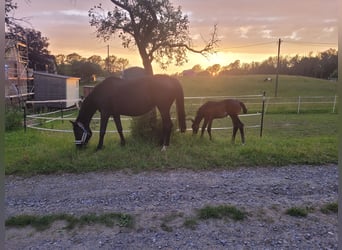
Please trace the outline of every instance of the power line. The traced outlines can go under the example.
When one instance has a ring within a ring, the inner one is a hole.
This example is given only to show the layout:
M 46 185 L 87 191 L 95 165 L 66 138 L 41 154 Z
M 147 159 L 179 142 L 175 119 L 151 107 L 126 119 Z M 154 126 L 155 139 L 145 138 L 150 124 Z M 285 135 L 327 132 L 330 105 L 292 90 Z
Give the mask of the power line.
M 276 42 L 277 41 L 273 41 L 271 42 L 258 43 L 243 45 L 234 47 L 226 48 L 222 49 L 225 50 L 230 50 L 244 48 L 249 47 L 253 47 L 266 45 L 275 44 Z
M 284 41 L 282 42 L 289 43 L 303 45 L 319 46 L 323 46 L 332 45 L 337 46 L 337 43 L 330 43 L 318 42 L 314 42 L 298 41 Z

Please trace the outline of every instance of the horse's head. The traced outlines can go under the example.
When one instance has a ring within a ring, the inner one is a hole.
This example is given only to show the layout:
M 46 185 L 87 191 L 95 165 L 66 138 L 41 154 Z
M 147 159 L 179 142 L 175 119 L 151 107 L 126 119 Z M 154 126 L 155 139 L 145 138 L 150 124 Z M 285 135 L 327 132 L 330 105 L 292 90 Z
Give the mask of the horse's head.
M 81 122 L 75 122 L 71 121 L 71 122 L 73 126 L 73 130 L 75 138 L 75 144 L 77 148 L 81 148 L 81 147 L 86 145 L 90 139 L 92 135 L 92 131 L 89 129 L 88 131 L 85 127 Z

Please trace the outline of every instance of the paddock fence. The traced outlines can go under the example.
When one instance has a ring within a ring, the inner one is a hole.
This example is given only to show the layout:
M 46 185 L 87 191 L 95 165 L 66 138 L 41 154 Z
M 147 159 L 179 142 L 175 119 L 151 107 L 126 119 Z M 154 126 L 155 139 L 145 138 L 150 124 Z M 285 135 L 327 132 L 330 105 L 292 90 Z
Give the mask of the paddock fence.
M 334 113 L 338 112 L 337 108 L 338 96 L 309 96 L 287 97 L 267 97 L 265 93 L 261 95 L 227 96 L 212 96 L 190 97 L 185 97 L 184 101 L 187 118 L 187 128 L 191 131 L 191 125 L 190 118 L 194 118 L 199 107 L 207 101 L 212 100 L 212 101 L 226 99 L 237 99 L 245 103 L 248 110 L 248 114 L 240 114 L 239 117 L 245 125 L 245 129 L 259 129 L 260 137 L 262 136 L 264 124 L 264 116 L 268 114 L 279 113 L 295 113 L 299 114 L 307 112 L 327 112 Z M 44 107 L 45 104 L 52 103 L 65 103 L 66 100 L 30 101 L 26 101 L 24 107 L 24 129 L 33 129 L 45 131 L 71 133 L 73 132 L 68 121 L 76 120 L 79 108 L 80 99 L 76 99 L 72 101 L 76 104 L 70 108 L 63 108 L 63 104 L 59 106 L 62 108 L 50 111 L 48 107 Z M 226 119 L 215 119 L 213 125 L 212 130 L 228 130 L 233 128 L 227 125 L 232 123 Z M 95 133 L 99 133 L 99 129 L 100 117 L 98 111 L 94 116 L 91 123 L 91 128 Z M 123 133 L 129 133 L 131 117 L 122 116 Z M 108 125 L 107 133 L 117 133 L 114 123 L 109 122 Z M 176 120 L 176 108 L 174 103 L 171 109 L 172 120 Z
M 28 101 L 26 102 L 24 108 L 24 129 L 33 129 L 45 131 L 70 133 L 73 132 L 68 121 L 76 120 L 79 108 L 78 104 L 80 100 L 77 99 L 74 106 L 70 108 L 63 108 L 63 104 L 59 106 L 62 107 L 48 112 L 49 108 L 43 104 L 59 103 L 63 103 L 67 100 Z M 184 97 L 184 103 L 187 116 L 187 124 L 188 130 L 191 130 L 190 118 L 194 118 L 199 107 L 208 100 L 220 100 L 229 98 L 234 99 L 238 99 L 244 102 L 248 109 L 248 114 L 240 114 L 241 120 L 247 119 L 249 121 L 245 124 L 245 128 L 262 128 L 261 120 L 263 103 L 265 99 L 263 95 L 248 95 L 244 96 L 214 96 L 192 97 Z M 98 111 L 94 116 L 91 123 L 91 128 L 95 133 L 99 133 L 99 129 L 100 117 Z M 130 132 L 130 123 L 131 117 L 123 116 L 121 117 L 123 128 L 123 132 L 126 133 Z M 173 104 L 170 111 L 173 122 L 177 117 L 175 104 Z M 232 127 L 223 126 L 218 123 L 219 126 L 212 127 L 212 130 L 221 130 L 232 129 Z M 108 126 L 107 133 L 117 133 L 116 129 L 114 125 L 109 123 Z M 226 120 L 225 124 L 230 124 Z M 260 117 L 255 119 L 254 117 Z

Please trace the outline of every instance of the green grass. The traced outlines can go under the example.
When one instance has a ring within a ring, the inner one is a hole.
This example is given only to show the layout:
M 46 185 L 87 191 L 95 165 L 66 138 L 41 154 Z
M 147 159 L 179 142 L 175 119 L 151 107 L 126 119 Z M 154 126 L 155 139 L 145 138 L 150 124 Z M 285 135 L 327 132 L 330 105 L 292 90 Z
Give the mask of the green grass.
M 69 230 L 86 226 L 92 226 L 96 224 L 104 225 L 108 227 L 112 227 L 116 226 L 134 229 L 136 225 L 134 215 L 119 213 L 106 213 L 98 215 L 93 213 L 83 215 L 79 217 L 63 213 L 62 214 L 38 215 L 30 215 L 24 214 L 10 217 L 5 222 L 6 227 L 13 227 L 22 228 L 28 226 L 34 227 L 37 231 L 42 231 L 50 228 L 55 221 L 65 221 L 66 225 L 63 229 Z M 177 227 L 182 226 L 188 229 L 195 230 L 200 223 L 200 221 L 213 219 L 220 220 L 232 219 L 234 221 L 242 221 L 247 217 L 247 213 L 244 210 L 231 205 L 224 205 L 214 206 L 208 205 L 195 210 L 195 215 L 186 218 L 182 212 L 173 212 L 160 218 L 161 222 L 160 229 L 166 232 L 173 232 L 173 227 Z M 277 209 L 273 209 L 278 213 L 284 213 L 290 216 L 301 218 L 305 218 L 311 212 L 315 211 L 315 207 L 292 207 L 282 211 Z M 338 210 L 338 204 L 335 202 L 325 204 L 318 210 L 325 214 L 337 214 Z M 257 211 L 248 211 L 248 217 L 256 217 L 261 221 L 265 215 L 269 219 L 266 211 L 264 212 L 259 210 Z M 158 218 L 154 216 L 153 220 L 157 220 Z M 272 219 L 269 223 L 273 223 Z
M 188 77 L 180 78 L 184 91 L 185 96 L 224 96 L 258 95 L 266 91 L 266 96 L 274 96 L 275 90 L 275 77 L 272 82 L 264 82 L 266 75 L 245 75 L 243 76 L 206 77 Z M 280 75 L 278 83 L 278 97 L 311 96 L 334 96 L 337 91 L 337 83 L 326 80 L 306 77 Z
M 325 205 L 321 208 L 321 212 L 326 214 L 333 213 L 338 213 L 338 203 L 336 202 L 332 203 L 329 203 Z
M 124 134 L 127 142 L 125 147 L 120 146 L 118 134 L 114 133 L 106 133 L 103 150 L 95 152 L 98 141 L 98 132 L 94 134 L 88 146 L 82 150 L 76 150 L 72 133 L 49 132 L 27 129 L 26 134 L 23 130 L 9 131 L 5 133 L 5 174 L 30 175 L 69 172 L 77 173 L 81 172 L 131 169 L 131 171 L 160 170 L 166 170 L 184 168 L 196 170 L 209 169 L 226 169 L 244 166 L 252 167 L 257 166 L 280 166 L 292 164 L 308 164 L 315 165 L 337 163 L 338 159 L 337 145 L 338 115 L 331 113 L 330 108 L 324 112 L 308 109 L 302 114 L 278 108 L 265 115 L 263 137 L 259 138 L 259 129 L 247 127 L 260 124 L 260 116 L 240 117 L 246 127 L 246 145 L 241 146 L 239 134 L 236 139 L 236 144 L 232 145 L 230 141 L 232 130 L 212 130 L 213 141 L 209 140 L 207 133 L 201 139 L 199 135 L 193 136 L 191 130 L 184 134 L 176 132 L 172 135 L 170 146 L 166 152 L 160 152 L 161 147 L 156 143 L 131 137 L 129 133 Z M 214 78 L 198 77 L 181 79 L 186 96 L 260 94 L 264 90 L 270 92 L 274 83 L 263 82 L 264 76 L 235 76 Z M 289 76 L 281 76 L 279 96 L 304 95 L 335 95 L 336 83 L 317 79 Z M 72 130 L 68 121 L 47 123 L 44 127 Z M 218 119 L 213 122 L 213 127 L 232 127 L 231 119 Z M 250 106 L 251 113 L 261 111 L 261 102 Z M 187 114 L 192 117 L 195 113 L 197 106 L 186 106 Z M 95 120 L 90 124 L 93 130 L 99 130 L 99 121 Z M 110 121 L 107 131 L 115 130 L 114 123 Z M 130 121 L 123 121 L 124 129 L 129 129 Z M 187 127 L 192 127 L 188 120 Z
M 308 213 L 309 213 L 309 209 L 300 207 L 292 207 L 286 210 L 286 214 L 294 217 L 307 217 Z
M 210 219 L 215 219 L 230 218 L 236 221 L 241 220 L 242 220 L 246 217 L 246 213 L 237 208 L 233 206 L 223 205 L 222 205 L 214 207 L 215 206 L 207 206 L 203 208 L 198 211 L 198 218 L 201 219 L 205 220 Z
M 28 129 L 26 134 L 23 130 L 5 133 L 5 152 L 6 174 L 18 174 L 25 175 L 46 174 L 64 172 L 81 172 L 129 169 L 133 171 L 156 170 L 168 170 L 178 168 L 186 168 L 195 170 L 221 168 L 231 168 L 243 166 L 280 166 L 292 164 L 308 164 L 313 165 L 337 163 L 338 157 L 337 122 L 338 116 L 334 114 L 305 114 L 301 115 L 292 114 L 288 115 L 266 115 L 265 120 L 265 126 L 262 139 L 259 135 L 259 129 L 246 129 L 246 145 L 241 145 L 239 134 L 234 145 L 230 144 L 231 130 L 212 131 L 213 141 L 209 140 L 207 133 L 201 139 L 199 135 L 193 136 L 190 131 L 184 134 L 176 133 L 172 135 L 171 144 L 166 152 L 160 152 L 161 147 L 155 143 L 148 142 L 133 138 L 126 134 L 127 143 L 125 147 L 120 147 L 118 134 L 106 133 L 104 150 L 95 152 L 99 134 L 95 133 L 88 146 L 82 150 L 76 150 L 72 133 L 58 133 L 39 131 Z M 229 127 L 231 122 L 226 120 Z

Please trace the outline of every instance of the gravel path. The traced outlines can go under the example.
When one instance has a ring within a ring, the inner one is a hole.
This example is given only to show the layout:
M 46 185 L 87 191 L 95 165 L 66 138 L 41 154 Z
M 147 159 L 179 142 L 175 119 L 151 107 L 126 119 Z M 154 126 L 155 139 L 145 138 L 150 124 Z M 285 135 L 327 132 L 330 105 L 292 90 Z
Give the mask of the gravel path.
M 6 199 L 6 217 L 24 214 L 44 215 L 48 214 L 67 213 L 77 216 L 94 212 L 98 214 L 113 212 L 127 213 L 135 217 L 134 228 L 107 227 L 103 225 L 91 225 L 68 230 L 64 229 L 65 223 L 61 221 L 55 222 L 51 228 L 39 233 L 31 227 L 19 228 L 6 228 L 6 249 L 337 249 L 337 213 L 325 214 L 320 211 L 321 206 L 338 201 L 338 172 L 336 164 L 327 166 L 297 166 L 257 168 L 241 168 L 234 170 L 221 170 L 196 172 L 185 170 L 162 172 L 146 172 L 135 174 L 124 172 L 108 172 L 38 176 L 27 178 L 15 176 L 7 176 L 5 181 Z M 183 225 L 184 221 L 195 216 L 196 210 L 207 205 L 213 206 L 222 204 L 234 206 L 249 213 L 247 218 L 241 221 L 226 219 L 197 220 L 198 224 L 194 230 Z M 285 214 L 285 210 L 294 206 L 315 208 L 304 218 L 296 218 Z

